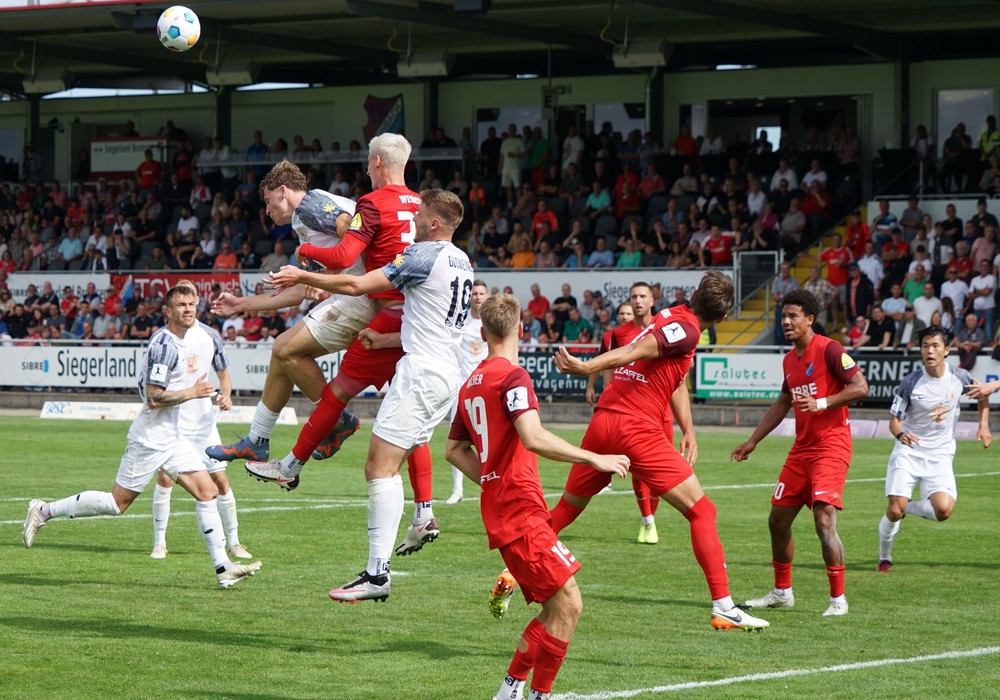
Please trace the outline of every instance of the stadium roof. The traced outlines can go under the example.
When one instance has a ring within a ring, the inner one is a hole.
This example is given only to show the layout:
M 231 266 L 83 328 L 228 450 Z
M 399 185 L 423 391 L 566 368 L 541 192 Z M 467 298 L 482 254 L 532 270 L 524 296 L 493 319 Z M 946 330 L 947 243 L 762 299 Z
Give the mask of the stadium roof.
M 996 0 L 696 0 L 639 0 L 628 2 L 575 0 L 187 0 L 204 25 L 201 42 L 186 54 L 171 54 L 156 42 L 153 26 L 165 2 L 102 0 L 51 2 L 47 0 L 0 0 L 0 91 L 21 94 L 25 77 L 65 74 L 69 86 L 167 89 L 190 84 L 207 84 L 207 69 L 253 69 L 257 81 L 342 85 L 396 81 L 401 59 L 451 65 L 446 80 L 511 77 L 526 74 L 564 76 L 612 74 L 617 71 L 648 71 L 649 55 L 663 55 L 666 71 L 706 69 L 725 64 L 765 67 L 903 61 L 997 56 L 1000 3 Z M 633 55 L 634 67 L 616 68 L 613 52 Z

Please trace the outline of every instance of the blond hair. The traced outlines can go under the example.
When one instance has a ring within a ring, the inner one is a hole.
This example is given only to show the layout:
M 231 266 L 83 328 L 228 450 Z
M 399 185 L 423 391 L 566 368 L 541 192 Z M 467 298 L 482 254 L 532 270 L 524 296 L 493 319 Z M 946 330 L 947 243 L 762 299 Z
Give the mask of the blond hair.
M 488 297 L 480 307 L 479 313 L 483 326 L 488 336 L 501 339 L 516 335 L 517 328 L 521 321 L 521 309 L 519 300 L 513 294 L 499 293 Z
M 408 161 L 412 149 L 411 145 L 405 137 L 399 134 L 383 133 L 373 138 L 369 143 L 369 156 L 380 158 L 391 171 L 402 173 Z

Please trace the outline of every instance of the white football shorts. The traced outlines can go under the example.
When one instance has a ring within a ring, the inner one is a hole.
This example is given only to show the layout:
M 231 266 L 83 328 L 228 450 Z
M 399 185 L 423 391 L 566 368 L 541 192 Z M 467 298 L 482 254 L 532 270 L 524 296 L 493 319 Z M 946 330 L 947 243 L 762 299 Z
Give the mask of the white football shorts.
M 372 430 L 373 434 L 402 449 L 408 449 L 429 442 L 435 429 L 448 415 L 457 395 L 461 382 L 457 368 L 431 365 L 426 358 L 422 360 L 406 355 L 397 362 L 395 374 L 377 414 Z
M 885 491 L 886 496 L 897 496 L 911 498 L 914 487 L 920 482 L 921 499 L 926 499 L 933 493 L 945 493 L 957 500 L 957 488 L 953 470 L 953 452 L 939 450 L 919 452 L 907 446 L 897 445 L 890 455 L 888 463 Z
M 121 487 L 134 492 L 141 493 L 159 470 L 163 472 L 176 482 L 179 474 L 205 470 L 206 466 L 203 453 L 199 456 L 193 444 L 187 440 L 179 440 L 168 449 L 152 448 L 133 440 L 129 440 L 124 454 L 121 459 L 115 482 Z
M 359 332 L 369 324 L 379 310 L 378 302 L 365 296 L 356 297 L 345 295 L 335 294 L 320 303 L 307 314 L 304 321 L 312 336 L 323 348 L 332 353 L 346 349 L 356 338 Z
M 215 446 L 222 443 L 217 426 L 213 423 L 210 428 L 198 434 L 189 434 L 185 435 L 191 443 L 203 461 L 209 473 L 216 473 L 221 471 L 225 471 L 228 463 L 210 458 L 205 452 L 205 448 Z

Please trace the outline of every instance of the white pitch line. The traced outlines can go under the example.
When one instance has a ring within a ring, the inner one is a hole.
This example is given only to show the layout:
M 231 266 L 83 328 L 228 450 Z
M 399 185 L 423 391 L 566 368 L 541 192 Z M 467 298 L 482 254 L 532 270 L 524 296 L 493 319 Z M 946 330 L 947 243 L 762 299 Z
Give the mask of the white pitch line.
M 896 665 L 986 656 L 1000 653 L 1000 647 L 994 646 L 962 651 L 956 651 L 905 658 L 886 659 L 852 663 L 809 669 L 793 669 L 775 672 L 752 674 L 707 681 L 696 681 L 641 689 L 621 691 L 604 691 L 590 694 L 564 693 L 552 696 L 552 700 L 612 700 L 620 698 L 629 698 L 644 694 L 658 694 L 709 687 L 725 686 L 740 683 L 762 681 L 817 674 L 850 671 Z
M 338 503 L 329 503 L 317 505 L 300 506 L 294 505 L 239 508 L 239 513 L 295 511 L 306 510 L 320 510 L 356 507 L 367 507 L 367 501 L 345 501 Z M 152 518 L 152 513 L 127 513 L 118 516 L 108 515 L 101 515 L 88 518 L 79 518 L 79 520 L 124 519 L 148 519 Z M 171 510 L 171 517 L 181 517 L 194 515 L 195 511 Z M 0 525 L 23 525 L 25 519 L 0 521 Z M 18 499 L 23 501 L 26 499 Z

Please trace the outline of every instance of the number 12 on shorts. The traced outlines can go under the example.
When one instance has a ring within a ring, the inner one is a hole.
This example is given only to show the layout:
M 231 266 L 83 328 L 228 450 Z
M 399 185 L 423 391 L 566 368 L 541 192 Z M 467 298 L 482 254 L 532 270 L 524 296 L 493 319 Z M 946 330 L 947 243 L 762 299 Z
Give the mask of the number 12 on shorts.
M 567 547 L 557 540 L 556 544 L 551 547 L 551 551 L 568 567 L 575 563 L 576 559 Z

